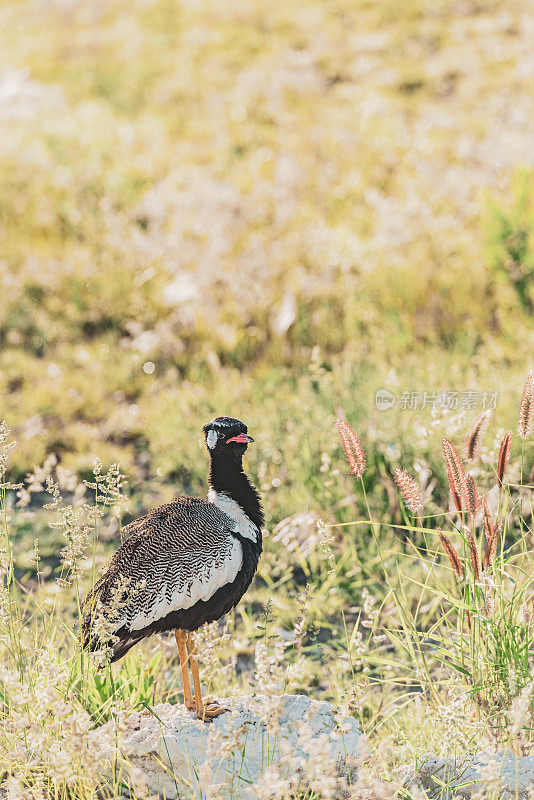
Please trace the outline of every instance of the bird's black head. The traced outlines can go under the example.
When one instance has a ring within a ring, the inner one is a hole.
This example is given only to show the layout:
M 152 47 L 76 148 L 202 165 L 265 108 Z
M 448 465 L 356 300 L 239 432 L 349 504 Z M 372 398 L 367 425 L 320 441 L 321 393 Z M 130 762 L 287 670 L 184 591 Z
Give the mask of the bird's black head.
M 216 417 L 203 428 L 210 459 L 210 467 L 209 480 L 210 488 L 215 494 L 215 503 L 219 495 L 226 495 L 238 505 L 260 531 L 264 520 L 258 492 L 251 483 L 243 470 L 242 459 L 249 443 L 255 441 L 247 434 L 247 427 L 242 421 L 232 417 Z M 261 551 L 261 534 L 259 534 L 259 547 Z
M 235 418 L 223 416 L 214 419 L 204 426 L 203 430 L 205 434 L 206 444 L 211 455 L 223 456 L 238 460 L 240 460 L 247 448 L 248 443 L 255 441 L 247 433 L 247 426 L 241 421 Z

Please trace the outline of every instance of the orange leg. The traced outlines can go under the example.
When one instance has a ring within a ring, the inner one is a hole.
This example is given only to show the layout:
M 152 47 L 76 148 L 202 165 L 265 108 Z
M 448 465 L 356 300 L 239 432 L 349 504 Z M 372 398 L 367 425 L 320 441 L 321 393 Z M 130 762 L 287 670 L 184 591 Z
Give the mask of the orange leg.
M 204 706 L 202 702 L 201 688 L 198 665 L 196 644 L 194 634 L 189 633 L 187 636 L 187 648 L 188 650 L 195 695 L 196 711 L 197 717 L 203 721 L 212 719 L 229 710 L 214 703 Z
M 195 698 L 191 692 L 188 667 L 188 657 L 186 647 L 186 643 L 188 635 L 184 630 L 176 629 L 175 634 L 179 657 L 182 675 L 184 702 L 185 705 L 188 710 L 196 710 Z

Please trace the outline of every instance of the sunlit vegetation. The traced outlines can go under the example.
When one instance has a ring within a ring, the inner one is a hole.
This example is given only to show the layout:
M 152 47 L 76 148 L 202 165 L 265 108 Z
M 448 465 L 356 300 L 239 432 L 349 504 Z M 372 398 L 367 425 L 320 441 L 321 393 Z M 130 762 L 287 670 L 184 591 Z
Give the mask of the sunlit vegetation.
M 359 719 L 394 795 L 409 765 L 426 755 L 474 751 L 484 742 L 523 754 L 531 747 L 532 439 L 517 436 L 518 403 L 534 345 L 534 185 L 532 175 L 532 9 L 520 1 L 410 2 L 173 2 L 169 0 L 11 2 L 0 8 L 0 380 L 3 447 L 15 439 L 3 478 L 2 610 L 0 779 L 27 798 L 119 796 L 120 775 L 103 787 L 86 738 L 97 725 L 154 702 L 180 702 L 181 688 L 174 639 L 154 636 L 108 673 L 98 673 L 78 648 L 79 606 L 95 575 L 120 540 L 121 526 L 143 510 L 181 493 L 206 494 L 206 459 L 200 427 L 218 413 L 244 418 L 256 442 L 246 455 L 251 476 L 262 491 L 269 533 L 257 578 L 222 635 L 221 629 L 202 632 L 206 684 L 214 694 L 251 690 L 277 694 L 285 688 L 332 700 Z M 469 469 L 495 523 L 504 523 L 492 562 L 476 577 L 475 549 L 484 559 L 484 521 L 455 514 L 441 444 L 446 437 L 464 458 L 464 437 L 479 413 L 496 405 Z M 336 428 L 336 416 L 352 426 L 365 450 L 366 470 L 351 476 Z M 515 433 L 503 488 L 496 475 L 500 444 L 508 428 Z M 438 532 L 448 535 L 462 566 L 458 579 Z M 394 406 L 381 410 L 374 396 L 381 389 L 394 394 Z

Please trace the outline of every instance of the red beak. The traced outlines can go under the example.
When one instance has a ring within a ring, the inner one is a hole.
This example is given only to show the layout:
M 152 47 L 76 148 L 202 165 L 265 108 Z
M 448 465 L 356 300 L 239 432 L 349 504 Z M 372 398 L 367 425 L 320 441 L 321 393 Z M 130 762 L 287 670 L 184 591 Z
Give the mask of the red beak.
M 231 442 L 242 443 L 246 444 L 254 441 L 253 438 L 244 433 L 241 433 L 236 436 L 226 440 L 226 444 Z

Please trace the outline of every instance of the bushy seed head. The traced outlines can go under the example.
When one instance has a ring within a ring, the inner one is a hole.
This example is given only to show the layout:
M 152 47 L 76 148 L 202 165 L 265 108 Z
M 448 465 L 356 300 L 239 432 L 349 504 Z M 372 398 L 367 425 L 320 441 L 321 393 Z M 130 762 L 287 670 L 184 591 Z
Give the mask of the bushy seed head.
M 487 617 L 490 618 L 494 616 L 495 610 L 495 600 L 491 595 L 487 594 L 485 598 L 484 607 L 484 611 Z
M 404 469 L 396 468 L 394 472 L 394 478 L 401 493 L 405 503 L 412 513 L 416 514 L 421 512 L 424 507 L 424 501 L 420 486 Z
M 534 416 L 534 372 L 530 371 L 525 381 L 520 407 L 518 423 L 518 434 L 523 439 L 527 438 L 531 429 Z
M 483 510 L 483 522 L 485 534 L 487 539 L 491 538 L 494 532 L 494 526 L 490 511 L 485 499 L 482 504 Z
M 495 558 L 498 543 L 502 529 L 502 522 L 498 522 L 493 529 L 490 536 L 487 534 L 487 539 L 484 551 L 483 564 L 484 570 L 488 571 Z
M 453 499 L 454 504 L 459 515 L 463 513 L 461 498 L 461 496 L 456 490 L 454 481 L 452 473 L 450 469 L 448 469 L 448 478 L 450 489 Z
M 457 495 L 465 495 L 466 474 L 461 459 L 456 449 L 449 440 L 443 439 L 442 443 L 445 460 L 446 461 L 451 489 L 456 491 Z
M 467 475 L 464 490 L 464 503 L 467 511 L 474 516 L 477 512 L 481 504 L 481 498 L 473 478 L 471 475 Z
M 481 568 L 479 552 L 473 537 L 472 533 L 469 531 L 467 534 L 467 539 L 474 576 L 476 581 L 480 581 L 481 572 Z
M 449 538 L 444 532 L 440 531 L 439 536 L 445 551 L 448 557 L 454 572 L 458 579 L 463 578 L 463 569 L 457 552 Z
M 356 433 L 350 425 L 344 420 L 340 418 L 336 418 L 336 425 L 341 441 L 350 469 L 350 473 L 355 475 L 358 478 L 362 476 L 367 466 L 366 461 L 365 452 Z
M 467 460 L 474 460 L 477 454 L 481 440 L 488 427 L 492 411 L 491 410 L 487 410 L 478 415 L 473 422 L 465 440 L 465 450 L 464 455 Z
M 500 447 L 497 470 L 497 475 L 499 486 L 503 485 L 504 474 L 510 457 L 513 433 L 509 429 L 503 438 Z

